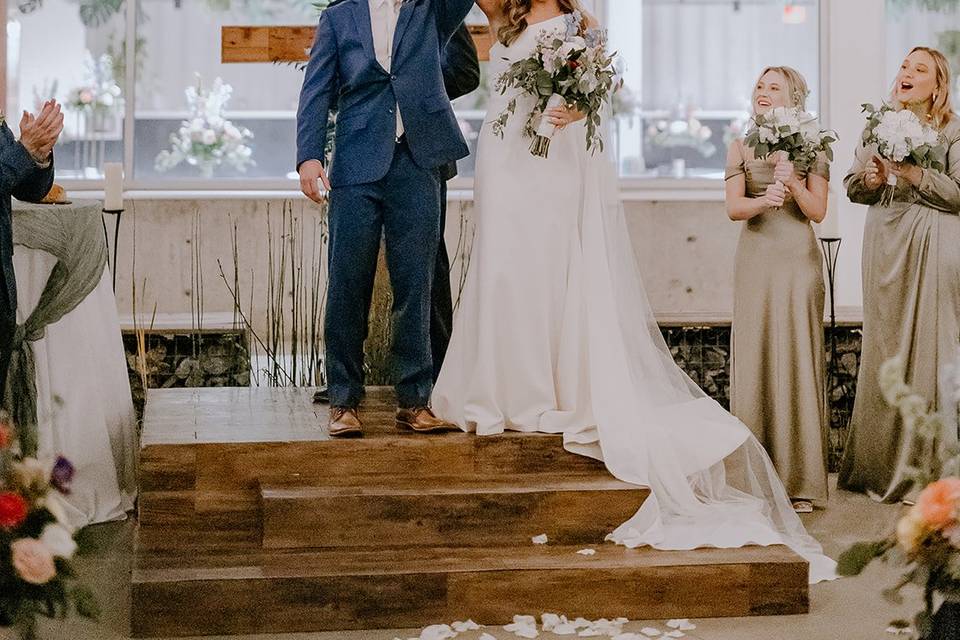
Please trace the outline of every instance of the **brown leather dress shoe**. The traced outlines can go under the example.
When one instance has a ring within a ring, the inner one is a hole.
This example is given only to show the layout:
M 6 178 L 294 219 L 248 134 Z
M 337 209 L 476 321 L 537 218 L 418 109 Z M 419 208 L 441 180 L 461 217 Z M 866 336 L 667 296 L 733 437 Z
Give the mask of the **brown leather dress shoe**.
M 330 437 L 355 437 L 362 436 L 362 425 L 356 408 L 340 407 L 331 407 L 329 416 L 328 429 Z
M 458 429 L 456 425 L 450 422 L 438 418 L 429 407 L 417 407 L 413 408 L 401 408 L 397 410 L 396 417 L 396 427 L 399 429 L 408 429 L 420 433 L 430 433 L 437 432 L 454 431 Z

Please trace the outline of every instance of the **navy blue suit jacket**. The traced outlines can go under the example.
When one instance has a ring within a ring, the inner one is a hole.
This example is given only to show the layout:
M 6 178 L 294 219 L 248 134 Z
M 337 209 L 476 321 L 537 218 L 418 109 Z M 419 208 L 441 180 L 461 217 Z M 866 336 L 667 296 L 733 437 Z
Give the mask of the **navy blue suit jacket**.
M 395 108 L 399 105 L 409 148 L 415 162 L 423 168 L 437 168 L 468 155 L 468 148 L 461 133 L 445 89 L 441 63 L 441 50 L 460 27 L 474 0 L 405 0 L 401 6 L 393 43 L 392 69 L 389 73 L 376 61 L 368 0 L 347 0 L 327 9 L 321 14 L 301 93 L 298 113 L 297 166 L 312 158 L 323 162 L 328 115 L 331 109 L 337 108 L 336 143 L 329 176 L 333 188 L 374 182 L 385 176 L 392 162 L 396 125 Z
M 0 312 L 5 307 L 10 311 L 15 310 L 17 305 L 16 285 L 13 262 L 12 210 L 11 195 L 22 201 L 38 202 L 46 196 L 53 184 L 54 170 L 52 160 L 49 167 L 40 169 L 24 146 L 17 141 L 7 125 L 3 123 L 0 127 L 0 268 L 3 280 L 0 291 Z

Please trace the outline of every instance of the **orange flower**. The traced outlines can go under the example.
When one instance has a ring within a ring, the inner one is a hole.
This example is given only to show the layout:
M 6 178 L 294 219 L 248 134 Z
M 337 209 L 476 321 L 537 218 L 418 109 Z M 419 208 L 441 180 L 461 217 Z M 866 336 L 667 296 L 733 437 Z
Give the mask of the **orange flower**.
M 56 577 L 56 569 L 53 555 L 47 547 L 37 539 L 29 538 L 23 538 L 14 541 L 11 545 L 12 564 L 21 578 L 26 582 L 37 585 L 45 584 Z
M 916 505 L 922 520 L 930 529 L 941 530 L 953 524 L 956 520 L 957 508 L 960 501 L 960 478 L 951 477 L 942 479 L 928 485 L 919 495 Z
M 13 440 L 13 432 L 8 422 L 7 422 L 0 418 L 0 450 L 8 448 Z

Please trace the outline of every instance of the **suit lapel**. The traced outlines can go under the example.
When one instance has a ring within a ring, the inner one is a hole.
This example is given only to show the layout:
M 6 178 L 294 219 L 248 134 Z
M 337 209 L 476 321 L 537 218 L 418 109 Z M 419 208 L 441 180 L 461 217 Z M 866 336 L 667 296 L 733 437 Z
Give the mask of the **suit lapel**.
M 392 55 L 394 60 L 396 60 L 399 44 L 417 6 L 420 4 L 421 0 L 404 0 L 401 5 L 392 45 Z
M 368 0 L 353 0 L 353 15 L 359 36 L 364 48 L 372 60 L 376 61 L 376 52 L 373 39 L 370 9 Z

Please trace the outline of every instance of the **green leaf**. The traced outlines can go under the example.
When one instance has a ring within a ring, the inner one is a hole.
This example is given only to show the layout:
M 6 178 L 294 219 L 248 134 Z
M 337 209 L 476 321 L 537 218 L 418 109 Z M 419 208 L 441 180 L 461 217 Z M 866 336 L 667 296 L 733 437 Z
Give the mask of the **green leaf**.
M 869 542 L 867 543 L 857 543 L 842 553 L 837 563 L 837 573 L 842 576 L 854 576 L 858 575 L 875 559 L 884 554 L 889 547 L 889 543 L 885 542 Z
M 98 620 L 102 612 L 100 607 L 92 591 L 86 587 L 82 586 L 75 586 L 71 594 L 77 614 L 82 617 L 93 620 Z

